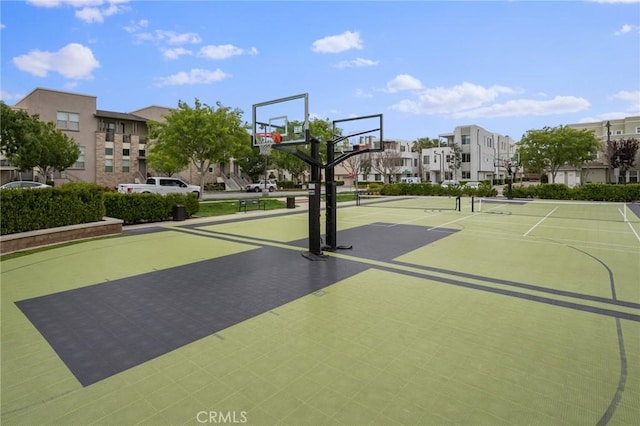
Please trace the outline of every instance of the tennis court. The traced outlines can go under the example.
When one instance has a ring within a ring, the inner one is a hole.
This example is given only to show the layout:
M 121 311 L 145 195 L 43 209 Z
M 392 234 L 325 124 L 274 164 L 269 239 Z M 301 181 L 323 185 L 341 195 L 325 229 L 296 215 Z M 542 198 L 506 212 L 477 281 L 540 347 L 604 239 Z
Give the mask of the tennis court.
M 2 424 L 190 424 L 242 422 L 248 424 L 580 424 L 619 425 L 640 423 L 640 222 L 637 205 L 558 202 L 454 199 L 445 197 L 375 197 L 354 205 L 338 205 L 338 244 L 353 248 L 327 254 L 327 260 L 311 262 L 300 255 L 307 245 L 308 211 L 256 212 L 205 221 L 162 224 L 129 232 L 123 237 L 89 241 L 2 261 Z M 150 337 L 144 345 L 137 345 L 132 335 Z M 102 347 L 102 365 L 90 354 Z

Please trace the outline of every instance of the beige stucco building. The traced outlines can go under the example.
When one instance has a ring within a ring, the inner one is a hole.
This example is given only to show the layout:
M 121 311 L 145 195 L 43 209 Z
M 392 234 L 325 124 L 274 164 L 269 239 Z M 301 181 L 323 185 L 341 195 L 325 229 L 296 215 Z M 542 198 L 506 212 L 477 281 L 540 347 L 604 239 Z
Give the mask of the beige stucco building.
M 32 115 L 37 115 L 43 121 L 56 123 L 56 127 L 72 138 L 79 145 L 81 153 L 76 163 L 68 169 L 46 177 L 58 184 L 73 181 L 79 181 L 95 183 L 112 188 L 121 183 L 144 182 L 148 173 L 155 174 L 147 164 L 148 132 L 147 122 L 152 121 L 162 121 L 164 116 L 170 112 L 171 108 L 159 106 L 150 106 L 126 113 L 101 110 L 97 109 L 97 96 L 41 88 L 37 88 L 14 105 L 14 109 L 21 109 Z M 240 187 L 244 182 L 236 182 L 231 175 L 240 172 L 237 165 L 231 164 L 216 164 L 211 167 L 205 183 L 213 182 L 226 183 L 228 187 Z M 4 160 L 1 165 L 2 183 L 16 179 L 29 179 L 32 177 L 23 175 Z M 193 184 L 200 184 L 200 177 L 193 166 L 178 175 Z

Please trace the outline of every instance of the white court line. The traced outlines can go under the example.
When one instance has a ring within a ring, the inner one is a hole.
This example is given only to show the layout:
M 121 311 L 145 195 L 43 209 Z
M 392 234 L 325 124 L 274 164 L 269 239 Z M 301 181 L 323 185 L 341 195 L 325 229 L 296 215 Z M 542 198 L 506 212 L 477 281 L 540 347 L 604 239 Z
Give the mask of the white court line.
M 546 215 L 525 233 L 523 236 L 526 236 L 538 226 L 547 218 L 556 211 L 559 207 L 558 206 L 556 207 Z
M 639 235 L 632 226 L 630 221 L 626 221 L 627 224 L 630 228 L 638 240 L 640 241 L 640 237 Z M 623 212 L 619 209 L 618 209 L 620 213 L 624 220 L 625 219 L 626 219 Z
M 428 231 L 429 231 L 455 223 L 475 216 L 477 214 L 471 214 L 473 215 L 466 216 L 462 218 L 451 221 L 446 223 L 429 228 Z

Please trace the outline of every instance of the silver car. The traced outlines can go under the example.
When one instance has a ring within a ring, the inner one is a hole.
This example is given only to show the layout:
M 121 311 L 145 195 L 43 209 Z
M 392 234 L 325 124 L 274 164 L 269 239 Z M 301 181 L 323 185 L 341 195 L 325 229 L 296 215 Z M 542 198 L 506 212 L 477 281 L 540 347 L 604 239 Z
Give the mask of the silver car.
M 43 183 L 32 181 L 13 181 L 0 186 L 0 189 L 7 189 L 30 188 L 35 189 L 42 188 L 50 188 L 51 186 Z

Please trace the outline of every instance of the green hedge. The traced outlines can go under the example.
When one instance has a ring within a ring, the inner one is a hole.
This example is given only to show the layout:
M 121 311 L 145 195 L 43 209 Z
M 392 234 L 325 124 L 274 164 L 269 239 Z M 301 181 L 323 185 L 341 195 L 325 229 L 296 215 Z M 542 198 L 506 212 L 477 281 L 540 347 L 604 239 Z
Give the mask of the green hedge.
M 613 202 L 635 202 L 640 201 L 640 184 L 629 184 L 625 185 L 615 184 L 590 183 L 570 188 L 564 184 L 543 184 L 524 187 L 526 186 L 513 185 L 512 190 L 513 198 L 565 199 L 570 200 L 608 201 Z
M 472 195 L 486 197 L 492 197 L 497 195 L 497 191 L 488 183 L 482 183 L 479 188 L 468 188 L 464 186 L 454 186 L 444 187 L 438 184 L 432 184 L 428 183 L 415 183 L 411 184 L 407 183 L 381 184 L 374 189 L 370 184 L 369 190 L 373 192 L 378 192 L 382 195 L 411 195 L 434 196 L 453 196 Z
M 187 217 L 193 216 L 199 209 L 199 200 L 196 194 L 178 194 L 178 193 L 163 195 L 158 194 L 140 193 L 125 194 L 117 193 L 104 193 L 104 204 L 107 216 L 123 220 L 125 224 L 133 224 L 147 222 L 155 222 L 173 219 L 173 207 L 176 205 L 184 205 Z
M 0 191 L 0 233 L 3 235 L 84 223 L 101 221 L 105 214 L 105 210 L 102 201 L 103 190 L 99 185 L 84 183 L 69 183 L 57 188 L 27 189 L 8 189 Z

